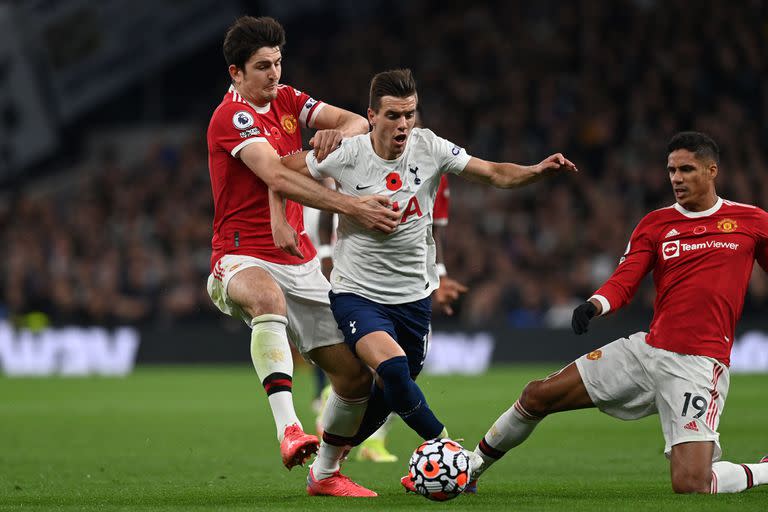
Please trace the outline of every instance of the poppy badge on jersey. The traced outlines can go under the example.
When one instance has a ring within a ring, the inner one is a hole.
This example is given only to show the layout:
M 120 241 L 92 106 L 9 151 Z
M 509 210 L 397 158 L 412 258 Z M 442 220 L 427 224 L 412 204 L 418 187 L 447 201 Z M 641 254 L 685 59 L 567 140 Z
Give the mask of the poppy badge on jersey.
M 386 186 L 388 190 L 395 191 L 399 190 L 402 186 L 402 182 L 401 178 L 399 174 L 395 172 L 391 172 L 385 178 L 386 182 Z
M 251 113 L 242 110 L 235 113 L 232 119 L 234 127 L 240 130 L 244 130 L 252 127 L 254 123 L 254 119 Z

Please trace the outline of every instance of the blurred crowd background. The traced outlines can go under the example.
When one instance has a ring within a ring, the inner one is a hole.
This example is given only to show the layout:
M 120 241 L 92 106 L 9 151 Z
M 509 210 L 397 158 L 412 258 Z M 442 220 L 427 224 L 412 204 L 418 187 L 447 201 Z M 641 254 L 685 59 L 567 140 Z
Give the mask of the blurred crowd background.
M 521 190 L 499 191 L 471 184 L 452 176 L 446 263 L 450 275 L 471 287 L 457 308 L 456 319 L 468 327 L 498 322 L 513 328 L 569 325 L 571 311 L 612 273 L 637 221 L 648 211 L 674 203 L 665 167 L 667 142 L 676 131 L 692 129 L 708 132 L 722 148 L 718 192 L 724 198 L 768 208 L 767 28 L 764 1 L 670 0 L 472 2 L 458 10 L 432 0 L 397 2 L 247 2 L 218 2 L 227 19 L 172 58 L 146 69 L 120 87 L 60 122 L 55 146 L 40 158 L 0 177 L 0 316 L 20 323 L 38 320 L 55 324 L 149 324 L 221 318 L 204 291 L 209 268 L 212 209 L 205 140 L 207 121 L 229 84 L 220 44 L 227 26 L 238 14 L 275 15 L 287 29 L 283 81 L 330 103 L 364 114 L 371 75 L 397 66 L 414 69 L 427 126 L 477 156 L 488 160 L 534 163 L 559 150 L 579 166 L 579 175 L 559 177 Z M 768 278 L 759 268 L 754 272 L 745 308 L 747 314 L 764 312 L 768 306 Z M 630 308 L 645 314 L 652 310 L 652 286 L 648 280 Z M 33 55 L 28 62 L 37 79 L 54 88 L 56 75 L 44 75 Z M 5 108 L 2 123 L 12 128 L 14 116 Z

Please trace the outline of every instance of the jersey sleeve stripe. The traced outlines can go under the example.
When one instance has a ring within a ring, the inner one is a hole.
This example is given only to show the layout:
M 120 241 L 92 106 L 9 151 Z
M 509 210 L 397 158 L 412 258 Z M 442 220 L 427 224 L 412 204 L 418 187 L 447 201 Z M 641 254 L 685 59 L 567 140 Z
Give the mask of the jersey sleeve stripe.
M 300 118 L 303 122 L 305 122 L 307 128 L 314 128 L 314 122 L 318 113 L 323 109 L 326 103 L 318 102 L 308 111 L 303 108 Z
M 611 309 L 610 303 L 609 302 L 605 296 L 599 295 L 596 294 L 589 298 L 593 298 L 595 299 L 600 303 L 602 307 L 602 311 L 600 314 L 600 316 L 607 314 Z
M 267 139 L 263 137 L 253 137 L 245 140 L 233 148 L 231 152 L 231 155 L 236 158 L 238 153 L 246 146 L 252 143 L 259 142 L 267 142 Z

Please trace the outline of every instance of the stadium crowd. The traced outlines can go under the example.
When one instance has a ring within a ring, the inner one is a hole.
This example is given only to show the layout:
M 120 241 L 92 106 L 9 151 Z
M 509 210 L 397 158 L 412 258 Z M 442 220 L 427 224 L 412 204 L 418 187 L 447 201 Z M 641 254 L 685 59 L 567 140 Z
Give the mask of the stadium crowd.
M 353 18 L 338 17 L 338 13 L 318 13 L 324 32 L 304 34 L 286 22 L 289 39 L 285 55 L 294 62 L 282 81 L 305 85 L 312 96 L 364 113 L 369 77 L 383 69 L 410 66 L 415 72 L 427 126 L 481 158 L 499 161 L 533 162 L 553 151 L 563 151 L 582 171 L 508 194 L 453 180 L 446 257 L 448 274 L 471 287 L 456 313 L 467 326 L 502 320 L 512 327 L 569 326 L 571 310 L 611 274 L 634 226 L 645 212 L 674 202 L 664 162 L 667 139 L 678 130 L 694 129 L 708 133 L 722 145 L 718 190 L 723 197 L 768 208 L 768 114 L 765 37 L 760 1 L 743 1 L 741 8 L 714 0 L 699 2 L 694 10 L 687 1 L 624 0 L 619 2 L 492 2 L 455 11 L 439 8 L 439 2 L 422 0 L 390 8 L 386 16 L 363 11 Z M 42 311 L 56 324 L 101 324 L 163 322 L 216 315 L 204 288 L 209 269 L 212 210 L 203 124 L 227 87 L 223 60 L 215 95 L 201 89 L 190 112 L 205 112 L 205 116 L 186 119 L 196 129 L 184 145 L 158 144 L 149 147 L 138 165 L 122 165 L 120 155 L 104 156 L 92 179 L 41 196 L 31 180 L 0 207 L 0 318 Z M 745 307 L 748 312 L 768 307 L 768 279 L 759 269 L 753 275 Z M 634 307 L 651 308 L 650 282 Z

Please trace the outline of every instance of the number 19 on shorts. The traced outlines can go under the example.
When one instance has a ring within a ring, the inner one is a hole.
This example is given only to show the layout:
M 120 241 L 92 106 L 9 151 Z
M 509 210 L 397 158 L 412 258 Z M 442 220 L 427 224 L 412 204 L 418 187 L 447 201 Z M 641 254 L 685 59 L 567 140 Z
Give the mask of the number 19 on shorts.
M 689 406 L 698 411 L 693 417 L 695 419 L 700 417 L 706 412 L 708 403 L 706 399 L 699 395 L 693 396 L 691 392 L 684 393 L 684 399 L 685 399 L 682 411 L 682 416 L 684 417 L 688 415 Z

